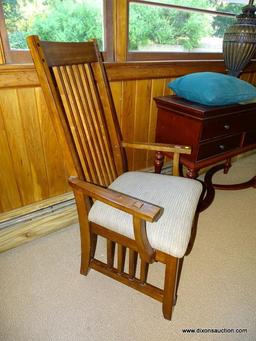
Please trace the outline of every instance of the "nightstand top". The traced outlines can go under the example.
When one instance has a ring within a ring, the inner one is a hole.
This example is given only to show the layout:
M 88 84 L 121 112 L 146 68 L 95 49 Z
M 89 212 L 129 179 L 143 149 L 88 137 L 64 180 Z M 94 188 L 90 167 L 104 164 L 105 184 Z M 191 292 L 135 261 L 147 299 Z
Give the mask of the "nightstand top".
M 154 98 L 157 104 L 157 107 L 182 113 L 182 114 L 186 114 L 198 117 L 209 117 L 228 114 L 233 113 L 239 113 L 244 111 L 246 112 L 251 111 L 255 111 L 256 116 L 256 103 L 242 104 L 235 104 L 223 106 L 208 106 L 193 102 L 187 100 L 177 96 L 173 95 L 163 96 Z

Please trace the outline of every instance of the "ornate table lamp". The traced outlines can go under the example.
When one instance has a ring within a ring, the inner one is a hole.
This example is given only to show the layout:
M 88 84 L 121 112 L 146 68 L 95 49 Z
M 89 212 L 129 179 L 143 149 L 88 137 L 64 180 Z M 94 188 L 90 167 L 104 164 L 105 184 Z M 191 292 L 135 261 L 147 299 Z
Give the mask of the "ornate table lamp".
M 228 74 L 233 76 L 238 77 L 243 70 L 250 61 L 256 52 L 256 16 L 255 14 L 256 8 L 253 4 L 255 0 L 250 0 L 248 4 L 242 8 L 242 14 L 237 16 L 237 21 L 232 25 L 228 28 L 224 35 L 223 43 L 223 47 L 224 61 L 227 68 Z

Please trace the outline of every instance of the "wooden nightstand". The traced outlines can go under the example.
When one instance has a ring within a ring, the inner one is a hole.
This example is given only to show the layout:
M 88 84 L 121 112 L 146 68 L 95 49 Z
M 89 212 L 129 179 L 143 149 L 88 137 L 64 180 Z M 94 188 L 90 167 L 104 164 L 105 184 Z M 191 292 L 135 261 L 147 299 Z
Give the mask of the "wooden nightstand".
M 225 159 L 225 171 L 226 173 L 231 165 L 230 160 L 234 156 L 256 148 L 256 103 L 243 105 L 238 104 L 234 105 L 211 107 L 198 104 L 187 101 L 176 96 L 165 96 L 155 98 L 158 110 L 157 126 L 156 133 L 156 142 L 189 145 L 192 147 L 192 154 L 181 157 L 180 162 L 187 167 L 187 176 L 193 178 L 197 178 L 199 169 L 213 165 Z M 161 171 L 161 161 L 157 171 Z M 161 159 L 158 154 L 158 165 Z M 169 154 L 164 154 L 168 157 L 173 157 Z M 254 187 L 256 184 L 256 178 L 254 178 Z

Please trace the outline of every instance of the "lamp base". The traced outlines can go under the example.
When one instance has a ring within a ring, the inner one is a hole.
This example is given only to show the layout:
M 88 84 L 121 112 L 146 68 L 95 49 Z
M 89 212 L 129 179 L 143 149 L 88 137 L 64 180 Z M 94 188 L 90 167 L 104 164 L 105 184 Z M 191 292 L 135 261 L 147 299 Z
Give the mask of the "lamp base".
M 256 14 L 255 16 L 256 7 L 250 1 L 250 4 L 242 8 L 243 13 L 237 16 L 237 21 L 232 25 L 228 28 L 224 35 L 223 43 L 223 47 L 224 61 L 228 71 L 228 74 L 237 77 L 241 74 L 242 71 L 247 65 L 256 52 Z

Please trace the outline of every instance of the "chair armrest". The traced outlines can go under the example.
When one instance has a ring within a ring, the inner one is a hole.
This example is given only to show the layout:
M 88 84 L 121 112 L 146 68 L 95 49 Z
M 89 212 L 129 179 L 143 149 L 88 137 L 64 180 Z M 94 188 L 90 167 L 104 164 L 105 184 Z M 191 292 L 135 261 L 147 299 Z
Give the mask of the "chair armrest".
M 122 142 L 122 146 L 127 148 L 140 149 L 152 151 L 161 152 L 173 153 L 173 175 L 178 176 L 179 176 L 179 164 L 180 154 L 191 154 L 191 147 L 187 146 L 179 145 L 168 144 L 156 143 L 136 143 Z
M 152 222 L 157 221 L 163 213 L 163 208 L 144 201 L 116 191 L 83 181 L 75 177 L 69 177 L 69 183 L 72 188 L 76 190 L 80 190 L 88 196 L 112 206 L 130 214 L 137 218 L 147 221 Z
M 182 145 L 167 144 L 157 143 L 139 143 L 135 142 L 135 143 L 126 142 L 122 141 L 122 146 L 126 148 L 140 149 L 145 150 L 155 151 L 166 152 L 174 153 L 191 154 L 191 147 Z
M 163 212 L 163 208 L 119 192 L 80 180 L 75 177 L 69 177 L 69 185 L 74 189 L 76 197 L 81 192 L 87 196 L 103 202 L 107 204 L 130 214 L 133 216 L 133 226 L 135 239 L 141 258 L 147 262 L 152 263 L 155 257 L 155 250 L 151 246 L 148 240 L 146 230 L 146 221 L 152 222 L 157 221 Z M 82 213 L 81 221 L 83 221 L 86 210 L 84 209 Z M 86 218 L 86 224 L 88 227 L 88 221 Z M 78 210 L 79 216 L 80 216 L 79 208 Z

